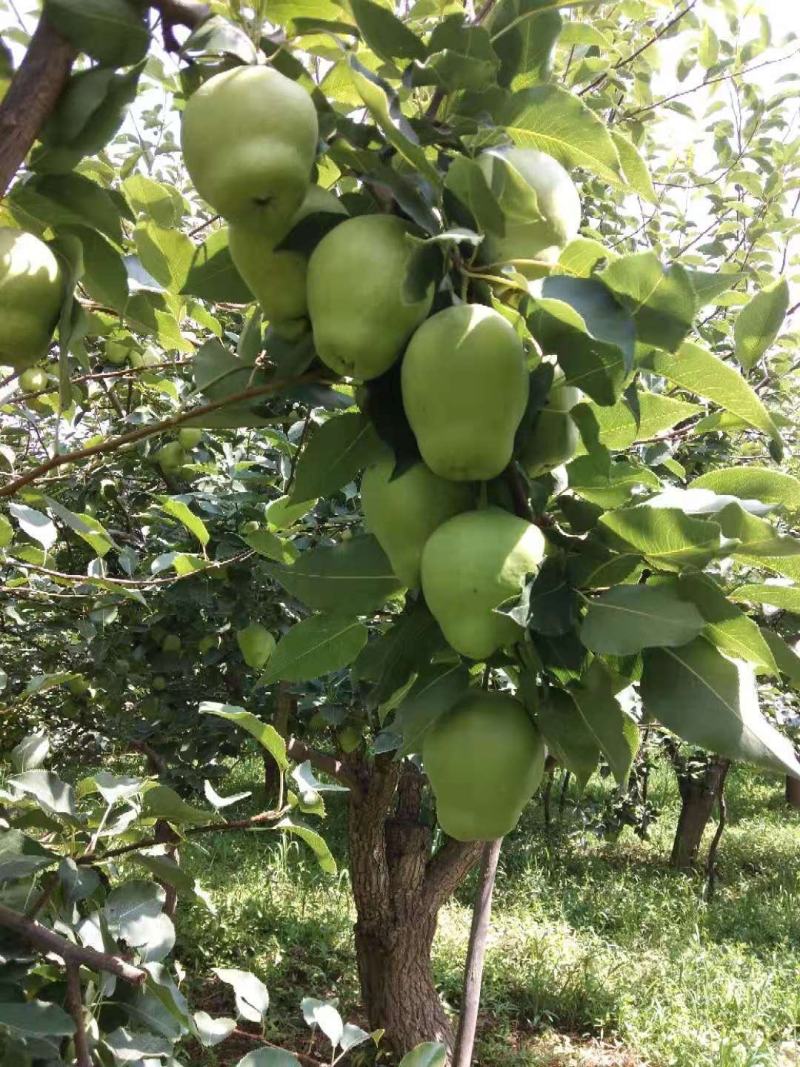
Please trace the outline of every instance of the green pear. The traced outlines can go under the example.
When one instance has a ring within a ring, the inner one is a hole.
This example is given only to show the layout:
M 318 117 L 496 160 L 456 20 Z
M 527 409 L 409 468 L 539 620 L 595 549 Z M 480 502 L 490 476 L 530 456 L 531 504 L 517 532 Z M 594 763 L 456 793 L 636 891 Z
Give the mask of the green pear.
M 31 393 L 43 391 L 47 386 L 48 380 L 47 374 L 42 368 L 31 367 L 26 370 L 19 376 L 18 385 L 22 391 Z
M 482 305 L 468 304 L 451 307 L 432 316 L 415 332 L 407 348 L 401 371 L 403 404 L 424 461 L 439 476 L 453 480 L 488 480 L 499 475 L 511 460 L 515 434 L 527 405 L 529 382 L 523 347 L 511 324 L 498 312 Z
M 580 442 L 580 433 L 569 412 L 584 398 L 581 390 L 566 383 L 564 373 L 560 367 L 556 367 L 552 385 L 545 404 L 537 415 L 531 431 L 521 448 L 520 461 L 530 477 L 538 477 L 568 462 L 574 457 Z
M 155 461 L 165 473 L 175 473 L 186 461 L 186 453 L 178 441 L 173 441 L 165 445 L 156 451 L 153 457 Z
M 291 340 L 306 332 L 308 308 L 306 290 L 308 257 L 299 251 L 274 251 L 275 246 L 286 235 L 280 235 L 279 241 L 271 240 L 258 230 L 243 224 L 231 224 L 228 230 L 229 250 L 235 266 L 245 283 L 258 301 L 275 332 Z M 313 184 L 309 189 L 301 206 L 290 222 L 287 233 L 304 218 L 317 213 L 346 215 L 346 210 L 334 194 Z
M 259 623 L 250 623 L 249 625 L 236 633 L 236 639 L 243 658 L 248 666 L 255 669 L 261 669 L 269 659 L 276 646 L 276 642 L 272 633 Z
M 312 254 L 308 268 L 308 305 L 317 353 L 322 361 L 339 374 L 362 380 L 378 377 L 396 361 L 409 337 L 425 318 L 432 304 L 434 288 L 432 282 L 422 299 L 407 301 L 404 296 L 404 284 L 413 248 L 407 240 L 409 226 L 394 215 L 366 215 L 347 220 L 325 236 Z
M 258 227 L 265 234 L 281 235 L 301 204 L 308 188 L 318 140 L 318 127 L 315 107 L 306 89 L 268 66 L 240 66 L 211 77 L 190 98 L 184 110 L 181 134 L 184 162 L 199 194 L 226 220 Z
M 446 834 L 460 841 L 487 841 L 503 837 L 515 827 L 524 808 L 541 782 L 544 770 L 545 748 L 541 737 L 521 703 L 507 694 L 475 690 L 465 696 L 438 718 L 425 734 L 422 746 L 423 765 L 437 801 L 437 820 Z
M 417 463 L 394 479 L 395 458 L 389 451 L 363 473 L 361 496 L 366 526 L 376 537 L 388 557 L 395 575 L 408 589 L 419 586 L 421 557 L 425 543 L 436 528 L 448 519 L 474 505 L 473 491 L 468 485 L 445 480 L 432 473 L 423 463 Z
M 545 540 L 539 528 L 498 508 L 489 507 L 481 510 L 465 512 L 450 519 L 437 528 L 426 543 L 422 556 L 421 581 L 424 597 L 450 645 L 460 654 L 476 660 L 483 660 L 499 649 L 521 639 L 523 631 L 511 618 L 494 611 L 498 606 L 519 593 L 527 575 L 537 572 L 545 554 Z
M 580 199 L 576 188 L 565 168 L 552 156 L 533 148 L 507 147 L 486 151 L 478 158 L 478 162 L 503 211 L 505 226 L 504 237 L 487 235 L 481 247 L 481 255 L 486 263 L 513 263 L 517 271 L 532 279 L 549 273 L 549 266 L 556 263 L 564 246 L 578 235 L 582 213 Z M 532 219 L 525 203 L 524 187 L 520 190 L 521 181 L 535 191 L 539 217 Z
M 10 366 L 16 371 L 23 371 L 39 360 L 47 352 L 59 316 L 64 293 L 60 268 L 55 256 L 48 246 L 34 235 L 14 228 L 0 227 L 0 365 Z
M 186 450 L 190 450 L 196 448 L 201 442 L 203 433 L 202 429 L 189 427 L 185 427 L 179 430 L 178 437 L 178 442 L 181 447 Z
M 181 652 L 182 647 L 182 641 L 179 635 L 173 633 L 169 633 L 164 638 L 161 645 L 162 652 L 169 654 Z

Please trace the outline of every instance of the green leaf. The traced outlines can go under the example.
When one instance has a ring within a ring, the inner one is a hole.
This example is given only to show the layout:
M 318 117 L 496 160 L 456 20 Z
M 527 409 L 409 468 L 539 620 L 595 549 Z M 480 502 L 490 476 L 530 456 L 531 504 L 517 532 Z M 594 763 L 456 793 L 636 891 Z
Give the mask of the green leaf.
M 317 831 L 296 819 L 291 817 L 285 817 L 275 824 L 275 829 L 294 834 L 302 839 L 311 849 L 314 853 L 322 870 L 329 874 L 336 874 L 337 870 L 336 862 L 325 841 Z
M 139 222 L 134 231 L 134 240 L 142 263 L 150 275 L 169 291 L 177 293 L 182 290 L 195 255 L 195 249 L 189 237 L 178 230 L 163 228 L 151 221 Z
M 618 182 L 621 177 L 620 164 L 617 150 L 604 122 L 575 95 L 559 86 L 548 84 L 522 90 L 512 96 L 499 116 L 499 121 L 514 142 L 524 147 L 536 148 L 551 155 L 568 168 L 581 167 L 605 181 Z
M 723 653 L 750 663 L 774 675 L 777 670 L 774 658 L 760 632 L 759 627 L 728 599 L 713 579 L 707 575 L 697 573 L 680 575 L 677 587 L 680 596 L 693 603 L 700 612 L 705 622 L 704 635 Z
M 610 407 L 592 403 L 588 405 L 598 426 L 600 443 L 612 450 L 624 450 L 637 441 L 648 440 L 664 433 L 678 424 L 703 412 L 703 408 L 698 405 L 653 392 L 646 391 L 638 394 L 639 409 L 638 419 L 627 400 L 622 398 Z
M 800 691 L 800 657 L 781 636 L 766 627 L 761 627 L 761 633 L 771 652 L 777 664 L 779 670 L 796 690 Z
M 260 679 L 260 684 L 270 684 L 279 680 L 299 682 L 314 679 L 349 665 L 356 657 L 367 640 L 368 632 L 363 623 L 348 617 L 331 615 L 317 615 L 302 621 L 294 626 L 282 637 L 270 659 L 269 666 Z
M 781 438 L 777 427 L 761 401 L 739 372 L 709 352 L 691 343 L 685 342 L 675 354 L 654 351 L 647 362 L 651 369 L 686 390 L 711 401 L 741 418 L 749 425 L 769 436 L 777 448 L 782 448 Z
M 733 548 L 733 556 L 747 558 L 757 562 L 759 558 L 770 557 L 773 565 L 779 557 L 800 557 L 800 539 L 780 534 L 770 522 L 749 513 L 737 503 L 731 503 L 718 512 L 715 517 L 726 537 L 738 540 L 741 543 Z
M 494 49 L 502 62 L 498 79 L 501 85 L 521 89 L 546 80 L 550 72 L 553 51 L 563 24 L 562 17 L 551 0 L 500 0 L 492 12 L 488 24 Z
M 200 703 L 199 710 L 201 714 L 211 714 L 232 722 L 252 735 L 266 751 L 270 753 L 282 771 L 288 770 L 289 765 L 286 750 L 286 744 L 284 739 L 273 726 L 264 723 L 254 715 L 240 707 L 209 701 L 205 701 Z
M 293 563 L 298 555 L 298 551 L 290 541 L 285 541 L 267 529 L 262 528 L 254 531 L 244 532 L 240 534 L 244 542 L 260 555 L 275 562 L 289 564 Z
M 457 155 L 453 160 L 445 176 L 445 188 L 469 211 L 478 227 L 484 231 L 503 235 L 505 231 L 505 222 L 502 210 L 482 168 L 475 160 L 463 155 Z
M 198 1011 L 193 1014 L 193 1020 L 197 1038 L 205 1048 L 216 1046 L 228 1037 L 236 1027 L 236 1021 L 232 1018 L 218 1017 L 214 1018 L 204 1011 Z
M 128 217 L 130 213 L 121 195 L 104 188 L 83 175 L 75 173 L 58 175 L 39 175 L 12 190 L 11 200 L 39 220 L 54 227 L 79 225 L 97 229 L 117 245 L 122 241 L 121 218 Z
M 589 729 L 582 713 L 571 693 L 561 689 L 551 688 L 535 710 L 536 723 L 545 739 L 548 748 L 563 766 L 575 775 L 580 789 L 584 787 L 597 766 L 600 754 L 600 746 L 595 733 Z
M 0 882 L 28 877 L 39 870 L 52 865 L 59 859 L 57 855 L 46 850 L 34 839 L 29 837 L 16 829 L 0 829 Z
M 734 326 L 735 356 L 746 372 L 751 370 L 772 344 L 778 335 L 788 310 L 790 298 L 788 282 L 785 278 L 781 278 L 772 285 L 759 290 L 739 313 Z
M 616 586 L 592 600 L 581 627 L 580 636 L 586 647 L 599 654 L 623 656 L 638 653 L 642 648 L 657 646 L 680 646 L 698 636 L 705 626 L 705 620 L 694 605 L 681 600 L 675 590 L 638 584 Z
M 694 290 L 698 309 L 710 302 L 716 297 L 726 292 L 746 276 L 741 272 L 720 273 L 684 268 Z
M 123 259 L 117 251 L 97 230 L 82 226 L 59 228 L 58 233 L 68 233 L 80 240 L 83 256 L 84 272 L 81 282 L 91 297 L 99 302 L 121 312 L 125 309 L 128 298 L 128 276 Z
M 213 972 L 220 980 L 233 988 L 235 997 L 237 1012 L 243 1018 L 251 1022 L 262 1023 L 269 1006 L 269 994 L 264 982 L 251 972 L 232 968 L 212 968 Z
M 49 812 L 68 816 L 74 819 L 77 815 L 74 788 L 55 774 L 45 770 L 37 769 L 24 772 L 9 778 L 8 783 L 15 791 L 32 796 Z
M 351 8 L 362 37 L 376 55 L 388 61 L 398 58 L 411 59 L 425 59 L 426 50 L 421 40 L 387 8 L 369 0 L 351 0 Z
M 200 543 L 204 547 L 209 543 L 210 536 L 206 527 L 202 520 L 191 511 L 187 504 L 176 498 L 161 498 L 161 509 L 168 515 L 178 520 Z
M 46 0 L 45 10 L 52 25 L 79 50 L 86 53 L 107 67 L 119 67 L 133 65 L 145 57 L 150 43 L 150 36 L 145 20 L 134 4 L 121 0 Z
M 188 206 L 178 190 L 173 186 L 156 181 L 141 173 L 134 173 L 124 180 L 122 187 L 126 197 L 136 212 L 145 215 L 159 226 L 168 228 L 177 226 Z
M 337 614 L 345 610 L 358 614 L 368 614 L 401 588 L 381 547 L 373 535 L 360 535 L 331 547 L 318 547 L 302 553 L 291 567 L 267 564 L 268 570 L 290 593 L 312 608 Z
M 296 470 L 291 496 L 292 502 L 301 502 L 330 495 L 348 483 L 379 454 L 382 446 L 371 421 L 362 413 L 346 412 L 332 417 L 315 430 L 302 452 Z
M 760 584 L 754 583 L 741 585 L 729 594 L 730 599 L 739 602 L 760 604 L 787 611 L 793 614 L 800 615 L 800 587 L 775 584 Z
M 690 482 L 688 488 L 697 488 L 708 489 L 721 495 L 732 495 L 744 500 L 757 500 L 781 505 L 790 511 L 800 511 L 800 479 L 789 474 L 769 468 L 747 465 L 709 471 Z
M 461 662 L 435 664 L 422 671 L 399 705 L 392 723 L 392 731 L 403 738 L 397 753 L 402 756 L 420 752 L 423 738 L 427 729 L 469 689 L 470 674 Z
M 227 228 L 221 228 L 210 235 L 203 244 L 195 248 L 189 269 L 180 292 L 214 302 L 245 304 L 251 303 L 253 298 L 251 292 L 238 273 L 233 263 L 229 250 Z
M 669 570 L 680 570 L 684 567 L 701 567 L 722 552 L 721 528 L 717 523 L 695 518 L 677 509 L 639 506 L 606 513 L 599 521 L 617 540 L 635 549 L 656 566 Z
M 438 85 L 451 93 L 463 90 L 477 92 L 490 88 L 496 81 L 499 61 L 486 27 L 466 24 L 462 15 L 454 14 L 444 18 L 435 25 L 428 42 L 428 55 L 423 64 L 415 64 L 412 70 L 413 85 Z
M 611 129 L 611 135 L 619 156 L 622 168 L 628 187 L 650 203 L 657 203 L 657 198 L 647 164 L 633 143 L 625 136 L 617 130 Z
M 293 1055 L 283 1050 L 268 1047 L 264 1047 L 252 1051 L 247 1054 L 236 1063 L 235 1067 L 301 1067 L 300 1061 Z
M 595 659 L 576 685 L 572 686 L 569 691 L 584 725 L 599 746 L 620 786 L 627 786 L 628 776 L 639 745 L 639 731 L 637 725 L 625 714 L 616 697 L 613 678 L 600 660 Z
M 440 185 L 441 179 L 438 171 L 427 158 L 423 149 L 419 144 L 412 128 L 401 112 L 398 104 L 390 90 L 377 81 L 376 77 L 358 64 L 359 69 L 356 69 L 357 60 L 350 58 L 350 77 L 355 88 L 366 107 L 384 134 L 387 140 L 407 163 L 436 186 Z
M 162 818 L 177 825 L 203 825 L 213 821 L 213 813 L 194 807 L 186 802 L 170 787 L 163 785 L 153 785 L 144 792 L 142 800 L 142 813 L 145 817 L 154 818 Z
M 645 649 L 641 691 L 645 710 L 686 741 L 727 757 L 741 760 L 800 777 L 800 767 L 791 742 L 764 718 L 759 707 L 755 675 L 749 664 L 729 659 L 717 650 L 702 636 L 680 649 Z
M 75 1032 L 75 1022 L 59 1005 L 36 999 L 28 1002 L 20 1003 L 0 1003 L 0 1025 L 6 1027 L 13 1033 L 18 1033 L 22 1038 L 70 1036 Z
M 665 269 L 654 252 L 642 252 L 619 257 L 611 262 L 598 276 L 620 300 L 634 318 L 637 338 L 640 343 L 654 345 L 672 352 L 678 348 L 691 327 L 695 312 L 694 290 L 683 268 L 677 264 Z
M 443 1044 L 426 1042 L 417 1046 L 410 1052 L 404 1056 L 400 1063 L 399 1067 L 446 1067 L 446 1050 Z

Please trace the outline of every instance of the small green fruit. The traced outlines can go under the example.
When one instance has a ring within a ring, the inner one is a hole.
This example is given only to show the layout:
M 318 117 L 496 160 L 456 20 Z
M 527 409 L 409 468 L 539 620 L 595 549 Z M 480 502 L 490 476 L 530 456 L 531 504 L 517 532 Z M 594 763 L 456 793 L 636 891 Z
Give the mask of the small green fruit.
M 512 830 L 542 779 L 545 753 L 543 742 L 521 703 L 508 695 L 474 690 L 436 720 L 424 736 L 422 750 L 424 767 L 437 801 L 437 821 L 447 834 L 459 841 L 487 841 L 503 837 Z
M 67 687 L 70 693 L 74 696 L 80 696 L 88 692 L 90 688 L 89 684 L 83 676 L 76 676 L 67 680 Z
M 254 669 L 261 669 L 269 659 L 276 646 L 275 638 L 264 626 L 258 623 L 250 623 L 248 626 L 237 632 L 236 639 L 243 658 L 248 666 Z
M 348 754 L 356 750 L 362 742 L 362 736 L 356 729 L 351 726 L 347 726 L 337 732 L 337 739 L 339 747 L 344 753 Z
M 487 263 L 514 263 L 516 270 L 530 278 L 537 278 L 549 272 L 549 266 L 556 263 L 564 246 L 578 234 L 581 218 L 581 205 L 577 190 L 568 173 L 557 160 L 543 152 L 531 148 L 508 147 L 487 151 L 479 157 L 478 162 L 505 214 L 505 235 L 501 238 L 487 235 L 481 247 L 481 254 Z M 524 222 L 515 221 L 515 183 L 525 183 L 535 191 L 540 218 Z
M 265 316 L 277 334 L 291 340 L 307 330 L 307 256 L 297 251 L 274 251 L 275 246 L 286 235 L 280 235 L 278 241 L 271 240 L 251 226 L 231 224 L 228 231 L 230 253 L 237 270 L 261 306 Z M 337 196 L 313 184 L 308 190 L 302 205 L 287 227 L 287 233 L 304 218 L 317 213 L 347 215 Z
M 422 300 L 406 301 L 403 290 L 413 248 L 407 239 L 409 226 L 394 215 L 367 215 L 347 220 L 325 236 L 311 256 L 308 268 L 307 296 L 316 349 L 320 359 L 336 373 L 367 381 L 382 374 L 396 361 L 409 337 L 429 312 L 433 298 L 432 282 Z
M 169 654 L 181 652 L 182 646 L 182 641 L 179 635 L 170 633 L 166 635 L 163 640 L 161 646 L 162 651 Z
M 521 448 L 520 459 L 530 477 L 537 477 L 566 463 L 574 457 L 580 441 L 579 429 L 570 415 L 571 409 L 583 399 L 583 394 L 577 387 L 566 384 L 564 372 L 556 367 L 551 388 L 545 405 L 537 415 L 531 431 Z
M 47 352 L 60 312 L 63 295 L 63 284 L 58 262 L 49 247 L 34 235 L 14 228 L 0 227 L 0 365 L 10 366 L 16 371 L 22 371 L 36 362 Z
M 457 305 L 433 315 L 413 335 L 404 358 L 401 371 L 403 404 L 424 461 L 436 475 L 453 480 L 488 480 L 499 475 L 511 459 L 515 434 L 527 405 L 529 381 L 522 344 L 509 322 L 495 310 L 481 305 Z
M 116 366 L 120 366 L 124 364 L 133 351 L 133 347 L 131 343 L 126 343 L 109 339 L 106 342 L 104 355 L 107 362 Z
M 418 463 L 393 480 L 395 461 L 392 452 L 388 452 L 367 470 L 362 478 L 361 495 L 366 527 L 375 535 L 388 557 L 395 575 L 408 589 L 419 586 L 421 557 L 425 543 L 436 528 L 449 518 L 474 506 L 472 487 L 443 479 L 434 474 L 422 463 Z
M 24 371 L 20 376 L 18 382 L 20 389 L 24 392 L 37 393 L 43 390 L 47 387 L 48 377 L 45 371 L 40 368 L 36 368 L 32 367 Z
M 527 575 L 537 572 L 545 554 L 545 539 L 537 526 L 497 508 L 490 507 L 482 510 L 465 512 L 443 523 L 430 537 L 423 550 L 421 572 L 423 593 L 429 608 L 439 624 L 449 644 L 459 653 L 476 660 L 483 660 L 499 649 L 520 639 L 523 630 L 510 618 L 493 610 L 519 592 Z
M 155 675 L 151 681 L 152 689 L 158 692 L 166 690 L 167 684 L 167 679 L 162 675 Z
M 188 451 L 197 447 L 201 442 L 203 433 L 202 429 L 196 428 L 182 428 L 178 434 L 178 443 L 183 449 Z
M 270 66 L 240 66 L 211 77 L 191 96 L 184 110 L 181 137 L 185 165 L 200 195 L 226 220 L 256 227 L 266 234 L 281 234 L 301 204 L 309 184 L 318 141 L 318 126 L 315 106 L 306 90 Z
M 174 441 L 165 445 L 154 453 L 154 459 L 164 473 L 173 473 L 179 470 L 186 461 L 187 457 L 185 451 L 178 441 Z

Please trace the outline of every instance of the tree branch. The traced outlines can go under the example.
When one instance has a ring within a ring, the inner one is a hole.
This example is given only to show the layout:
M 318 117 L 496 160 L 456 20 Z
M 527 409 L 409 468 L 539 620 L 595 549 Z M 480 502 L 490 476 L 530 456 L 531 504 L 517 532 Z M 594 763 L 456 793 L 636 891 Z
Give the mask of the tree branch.
M 193 29 L 200 25 L 213 14 L 208 5 L 197 0 L 153 0 L 152 6 L 160 12 L 162 21 L 162 35 L 165 50 L 169 52 L 179 52 L 181 47 L 174 34 L 174 27 L 180 25 Z
M 460 842 L 448 837 L 445 843 L 429 861 L 422 893 L 425 907 L 429 913 L 435 914 L 446 900 L 451 896 L 460 885 L 465 877 L 481 856 L 483 846 L 483 842 Z
M 350 789 L 357 800 L 360 796 L 361 792 L 360 784 L 357 778 L 344 763 L 335 756 L 321 751 L 311 747 L 294 737 L 287 740 L 287 754 L 298 763 L 308 761 L 317 769 L 339 781 Z
M 66 1004 L 75 1024 L 76 1029 L 73 1037 L 76 1067 L 92 1067 L 92 1061 L 86 1031 L 83 1007 L 83 1001 L 79 965 L 71 962 L 67 967 L 67 975 Z
M 112 437 L 98 444 L 68 453 L 58 454 L 0 488 L 0 498 L 12 496 L 20 489 L 42 477 L 53 469 L 101 454 L 112 452 L 156 434 L 170 430 L 191 420 L 228 406 L 261 396 L 271 395 L 293 386 L 314 381 L 320 381 L 318 373 L 308 373 L 295 378 L 278 380 L 263 386 L 251 388 L 217 401 L 211 402 L 160 422 L 150 423 L 128 433 Z
M 0 903 L 0 925 L 16 933 L 34 946 L 47 953 L 53 953 L 62 958 L 67 966 L 73 965 L 77 966 L 84 965 L 93 970 L 112 974 L 134 984 L 142 984 L 148 976 L 146 971 L 129 963 L 120 956 L 100 952 L 90 947 L 82 947 L 74 944 L 35 920 L 27 918 L 23 915 Z

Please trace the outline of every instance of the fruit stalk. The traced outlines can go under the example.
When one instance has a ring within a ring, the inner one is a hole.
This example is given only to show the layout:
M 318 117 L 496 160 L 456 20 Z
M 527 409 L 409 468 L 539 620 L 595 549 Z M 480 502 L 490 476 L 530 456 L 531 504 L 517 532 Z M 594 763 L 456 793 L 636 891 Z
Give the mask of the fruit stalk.
M 492 897 L 503 838 L 485 843 L 483 850 L 473 914 L 465 972 L 464 988 L 461 1013 L 453 1060 L 453 1067 L 471 1067 L 478 1014 L 480 1002 L 483 972 L 491 917 Z

